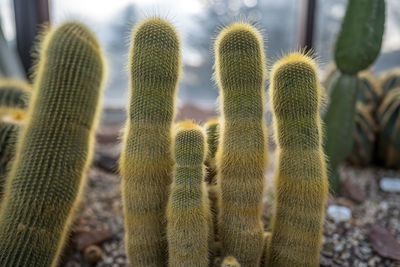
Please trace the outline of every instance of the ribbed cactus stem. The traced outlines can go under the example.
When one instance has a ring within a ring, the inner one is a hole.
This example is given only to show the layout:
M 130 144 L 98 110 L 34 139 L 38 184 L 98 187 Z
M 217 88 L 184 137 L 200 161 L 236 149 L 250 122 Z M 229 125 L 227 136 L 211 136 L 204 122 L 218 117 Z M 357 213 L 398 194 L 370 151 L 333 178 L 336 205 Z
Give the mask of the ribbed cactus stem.
M 219 142 L 219 121 L 216 119 L 210 119 L 204 126 L 206 133 L 207 144 L 208 150 L 206 156 L 205 164 L 207 168 L 206 176 L 205 181 L 210 185 L 216 185 L 217 181 L 216 180 L 216 165 L 215 158 Z
M 174 146 L 174 155 L 175 159 L 174 176 L 167 208 L 167 220 L 168 222 L 167 233 L 169 252 L 169 262 L 168 266 L 174 267 L 201 266 L 207 267 L 209 265 L 208 252 L 208 239 L 209 231 L 208 226 L 210 214 L 205 181 L 203 181 L 204 175 L 204 162 L 206 150 L 205 137 L 202 129 L 197 125 L 190 121 L 185 121 L 178 124 L 176 130 Z
M 222 108 L 221 141 L 217 154 L 218 182 L 221 189 L 221 200 L 219 220 L 219 232 L 223 247 L 223 257 L 230 255 L 236 258 L 244 267 L 259 267 L 263 246 L 263 225 L 261 220 L 262 200 L 264 189 L 264 173 L 267 161 L 266 136 L 266 124 L 264 120 L 264 98 L 265 60 L 263 48 L 263 40 L 259 32 L 252 26 L 242 23 L 235 23 L 222 31 L 217 38 L 216 45 L 216 75 L 222 99 Z
M 0 201 L 1 201 L 8 171 L 11 163 L 15 155 L 15 151 L 17 140 L 17 136 L 20 130 L 21 126 L 20 122 L 6 121 L 0 121 Z
M 7 267 L 30 266 L 58 266 L 58 259 L 68 232 L 68 228 L 74 210 L 84 185 L 84 176 L 89 164 L 93 141 L 96 113 L 98 109 L 104 70 L 102 54 L 97 39 L 89 29 L 80 23 L 70 22 L 61 25 L 49 32 L 44 39 L 42 44 L 39 64 L 35 82 L 33 100 L 28 113 L 28 118 L 19 138 L 16 154 L 7 182 L 0 213 L 0 266 Z
M 125 132 L 120 168 L 122 176 L 122 193 L 125 221 L 125 243 L 128 259 L 131 265 L 139 267 L 164 266 L 168 260 L 166 232 L 166 218 L 165 214 L 172 174 L 173 162 L 171 154 L 171 129 L 174 116 L 174 103 L 181 66 L 180 51 L 180 43 L 177 32 L 171 24 L 159 18 L 152 18 L 139 23 L 133 34 L 130 52 L 130 103 L 128 109 L 128 119 Z
M 274 64 L 271 74 L 271 96 L 278 149 L 278 165 L 275 180 L 276 192 L 275 213 L 272 220 L 272 235 L 268 247 L 266 266 L 272 267 L 277 266 L 319 266 L 319 254 L 324 216 L 324 207 L 328 191 L 328 184 L 325 163 L 325 157 L 322 147 L 322 129 L 319 112 L 321 97 L 316 64 L 309 56 L 298 53 L 292 53 Z

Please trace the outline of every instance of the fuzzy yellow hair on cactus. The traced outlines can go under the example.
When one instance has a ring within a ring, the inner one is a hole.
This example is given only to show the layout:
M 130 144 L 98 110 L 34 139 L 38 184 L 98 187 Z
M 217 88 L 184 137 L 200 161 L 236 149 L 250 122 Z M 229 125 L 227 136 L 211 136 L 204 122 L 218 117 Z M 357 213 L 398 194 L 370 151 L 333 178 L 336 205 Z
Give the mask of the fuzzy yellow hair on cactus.
M 167 234 L 169 253 L 169 262 L 168 266 L 175 267 L 197 266 L 201 267 L 205 267 L 209 266 L 208 250 L 210 213 L 206 185 L 203 179 L 204 175 L 204 162 L 206 151 L 205 135 L 201 127 L 189 120 L 177 124 L 174 142 L 174 157 L 175 161 L 174 176 L 171 186 L 171 191 L 167 207 Z
M 267 248 L 267 255 L 266 266 L 309 266 L 319 266 L 319 254 L 324 216 L 324 207 L 328 192 L 328 185 L 324 153 L 322 147 L 322 129 L 319 111 L 319 107 L 321 100 L 321 89 L 318 81 L 316 64 L 310 56 L 299 53 L 292 53 L 274 64 L 271 74 L 271 96 L 278 149 L 278 157 L 279 161 L 275 181 L 276 192 L 275 213 L 272 220 L 272 233 Z
M 226 257 L 225 257 L 221 265 L 221 267 L 241 267 L 241 266 L 237 260 L 233 257 L 232 256 L 228 256 Z
M 69 230 L 69 225 L 73 217 L 73 213 L 85 184 L 85 174 L 90 162 L 94 140 L 94 132 L 105 70 L 101 48 L 94 34 L 83 24 L 76 22 L 67 22 L 51 30 L 44 38 L 41 47 L 39 64 L 33 91 L 32 102 L 29 108 L 27 120 L 18 138 L 15 158 L 8 176 L 0 212 L 0 266 L 5 267 L 40 266 L 58 266 L 59 257 Z
M 262 200 L 264 189 L 264 173 L 267 160 L 266 129 L 264 117 L 264 86 L 266 70 L 265 58 L 263 48 L 263 40 L 259 31 L 249 24 L 241 23 L 235 23 L 222 30 L 216 41 L 216 75 L 222 100 L 222 112 L 220 144 L 217 153 L 218 184 L 221 190 L 221 199 L 218 229 L 223 246 L 222 257 L 233 256 L 244 266 L 259 267 L 263 246 L 263 225 L 261 220 Z
M 172 176 L 173 162 L 171 152 L 171 130 L 174 117 L 174 107 L 178 82 L 181 68 L 180 41 L 175 28 L 168 22 L 159 18 L 150 18 L 139 23 L 132 35 L 129 64 L 130 74 L 130 103 L 128 109 L 128 116 L 120 163 L 120 169 L 122 177 L 122 196 L 124 208 L 125 224 L 125 242 L 128 259 L 131 265 L 137 267 L 164 266 L 168 260 L 166 232 L 166 218 L 165 213 Z

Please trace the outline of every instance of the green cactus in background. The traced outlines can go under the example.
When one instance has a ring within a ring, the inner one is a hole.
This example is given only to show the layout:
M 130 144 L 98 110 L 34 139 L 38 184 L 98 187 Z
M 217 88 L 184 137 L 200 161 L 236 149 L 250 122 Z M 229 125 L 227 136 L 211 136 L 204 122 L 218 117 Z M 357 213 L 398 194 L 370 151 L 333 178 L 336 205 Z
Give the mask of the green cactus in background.
M 174 178 L 171 187 L 171 191 L 167 207 L 167 234 L 169 253 L 169 262 L 168 266 L 200 266 L 206 267 L 209 265 L 208 252 L 209 232 L 208 225 L 210 216 L 211 216 L 208 204 L 208 199 L 205 182 L 203 181 L 204 173 L 204 167 L 203 162 L 205 158 L 206 150 L 205 137 L 201 128 L 197 125 L 190 121 L 185 121 L 178 124 L 176 130 L 174 146 L 175 165 L 174 172 Z
M 221 265 L 221 267 L 239 267 L 241 266 L 239 262 L 233 257 L 232 256 L 228 256 L 226 257 L 225 257 Z
M 14 117 L 18 118 L 24 114 L 28 106 L 30 95 L 32 90 L 30 85 L 24 82 L 17 80 L 0 80 L 0 116 L 9 115 L 14 115 Z
M 374 153 L 376 128 L 376 125 L 374 117 L 372 114 L 371 106 L 365 104 L 359 101 L 356 106 L 356 115 L 355 119 L 356 127 L 354 135 L 354 140 L 351 152 L 347 160 L 354 165 L 365 166 L 372 162 Z
M 385 0 L 366 0 L 362 1 L 356 0 L 349 0 L 347 6 L 346 13 L 343 20 L 341 29 L 336 43 L 334 56 L 336 64 L 342 73 L 349 74 L 354 74 L 369 67 L 375 60 L 380 52 L 385 22 Z
M 70 22 L 61 25 L 49 32 L 43 40 L 38 69 L 34 87 L 34 94 L 28 118 L 19 138 L 15 157 L 8 177 L 0 213 L 0 266 L 8 267 L 29 266 L 58 266 L 58 259 L 67 235 L 73 212 L 84 185 L 84 175 L 89 163 L 94 136 L 94 128 L 97 108 L 98 109 L 104 70 L 102 53 L 96 38 L 90 30 L 80 23 Z
M 385 72 L 379 77 L 379 81 L 381 88 L 382 92 L 382 96 L 386 95 L 389 91 L 397 87 L 400 87 L 400 68 L 395 68 Z
M 338 165 L 345 160 L 351 151 L 353 143 L 353 138 L 355 130 L 355 105 L 358 95 L 360 82 L 357 76 L 344 74 L 340 74 L 332 84 L 332 88 L 330 90 L 330 104 L 325 115 L 326 141 L 324 145 L 325 152 L 329 160 L 329 168 L 330 172 L 329 179 L 331 191 L 339 194 L 341 185 L 340 176 L 337 170 Z
M 271 96 L 278 150 L 278 157 L 279 161 L 275 178 L 275 213 L 272 220 L 272 232 L 268 246 L 266 266 L 290 266 L 303 267 L 319 266 L 319 255 L 324 217 L 325 207 L 328 191 L 328 183 L 325 162 L 325 157 L 322 147 L 322 125 L 320 120 L 319 107 L 321 100 L 321 88 L 318 80 L 316 64 L 309 56 L 298 53 L 293 53 L 274 64 L 271 74 Z
M 337 169 L 338 165 L 347 158 L 352 149 L 355 126 L 355 110 L 361 81 L 357 76 L 358 71 L 366 69 L 372 64 L 378 55 L 380 50 L 384 28 L 385 16 L 385 4 L 384 0 L 367 0 L 363 1 L 353 0 L 349 0 L 346 12 L 336 44 L 334 53 L 335 61 L 340 73 L 333 78 L 327 89 L 329 93 L 329 105 L 324 117 L 327 136 L 325 144 L 325 151 L 328 158 L 330 187 L 333 193 L 339 193 L 341 188 L 340 183 L 340 176 Z
M 122 177 L 122 192 L 125 220 L 125 242 L 128 259 L 133 266 L 164 266 L 167 260 L 166 218 L 165 214 L 171 180 L 173 164 L 171 153 L 171 129 L 174 116 L 174 107 L 176 91 L 181 68 L 180 47 L 180 41 L 177 33 L 171 24 L 159 18 L 151 18 L 140 23 L 134 31 L 130 51 L 130 104 L 128 108 L 128 120 L 125 132 L 123 147 L 120 164 L 120 169 Z
M 400 87 L 390 90 L 386 95 L 379 108 L 377 112 L 378 129 L 378 133 L 377 152 L 379 162 L 383 164 L 386 167 L 396 168 L 400 168 Z
M 264 189 L 264 173 L 267 161 L 266 124 L 264 118 L 264 101 L 265 59 L 263 48 L 263 40 L 259 32 L 252 26 L 242 23 L 236 23 L 222 30 L 216 41 L 216 75 L 222 98 L 222 109 L 221 142 L 217 152 L 218 181 L 221 191 L 221 199 L 218 229 L 222 243 L 222 253 L 223 257 L 230 255 L 234 257 L 245 267 L 259 266 L 263 247 L 263 226 L 261 219 L 262 200 Z
M 14 157 L 17 138 L 17 135 L 19 131 L 21 126 L 19 122 L 7 121 L 0 121 L 0 201 L 3 194 L 4 187 L 6 180 L 8 170 L 11 162 Z

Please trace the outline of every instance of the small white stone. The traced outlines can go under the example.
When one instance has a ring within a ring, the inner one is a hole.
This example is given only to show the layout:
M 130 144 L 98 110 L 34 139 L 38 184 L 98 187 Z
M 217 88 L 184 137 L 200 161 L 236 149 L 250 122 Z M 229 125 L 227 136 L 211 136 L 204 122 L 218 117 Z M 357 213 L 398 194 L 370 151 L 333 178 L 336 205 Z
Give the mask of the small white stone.
M 351 217 L 351 210 L 348 208 L 344 206 L 330 205 L 327 210 L 327 215 L 336 222 L 341 222 L 348 221 Z
M 391 178 L 385 177 L 380 180 L 380 189 L 386 192 L 400 192 L 400 178 Z

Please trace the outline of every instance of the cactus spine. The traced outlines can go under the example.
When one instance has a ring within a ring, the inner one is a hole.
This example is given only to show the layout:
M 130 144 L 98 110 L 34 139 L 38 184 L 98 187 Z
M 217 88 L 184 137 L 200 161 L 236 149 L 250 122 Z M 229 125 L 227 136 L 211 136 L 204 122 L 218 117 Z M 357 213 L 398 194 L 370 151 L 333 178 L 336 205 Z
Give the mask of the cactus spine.
M 74 22 L 63 24 L 51 31 L 43 40 L 32 105 L 30 105 L 29 115 L 18 142 L 16 154 L 7 182 L 4 199 L 1 206 L 0 217 L 0 266 L 8 267 L 27 266 L 57 266 L 57 261 L 67 234 L 70 221 L 84 184 L 83 178 L 89 162 L 94 135 L 95 116 L 101 92 L 102 79 L 104 70 L 102 54 L 96 38 L 84 25 Z
M 275 179 L 276 193 L 275 212 L 272 222 L 272 235 L 268 245 L 267 262 L 266 266 L 319 266 L 319 254 L 324 216 L 324 207 L 328 191 L 328 184 L 325 165 L 325 158 L 322 147 L 322 130 L 319 112 L 321 97 L 316 65 L 309 56 L 298 53 L 293 53 L 274 64 L 271 74 L 271 96 L 275 125 L 275 131 L 277 140 L 279 161 Z
M 168 222 L 167 233 L 169 253 L 169 267 L 180 266 L 184 267 L 189 266 L 203 266 L 205 267 L 209 265 L 208 254 L 208 243 L 209 231 L 208 226 L 210 213 L 205 182 L 203 181 L 204 173 L 204 167 L 203 163 L 206 150 L 204 133 L 199 126 L 190 121 L 185 121 L 178 124 L 175 137 L 174 150 L 175 161 L 174 176 L 167 208 L 167 220 Z
M 222 98 L 223 122 L 221 126 L 221 143 L 217 152 L 218 182 L 221 189 L 221 200 L 219 220 L 219 232 L 223 249 L 223 257 L 230 255 L 236 258 L 243 266 L 250 267 L 259 265 L 263 247 L 263 226 L 261 220 L 261 212 L 264 187 L 264 173 L 267 161 L 266 146 L 266 124 L 264 120 L 264 105 L 265 58 L 263 50 L 263 41 L 259 32 L 252 26 L 242 23 L 235 23 L 222 31 L 217 38 L 216 45 L 216 75 Z
M 174 116 L 174 103 L 181 66 L 180 51 L 180 43 L 177 33 L 171 24 L 159 18 L 151 18 L 140 23 L 134 31 L 130 51 L 130 104 L 128 108 L 128 120 L 125 132 L 120 168 L 122 176 L 122 192 L 125 220 L 125 242 L 128 259 L 133 266 L 164 266 L 167 260 L 166 218 L 165 214 L 171 180 L 173 164 L 171 153 L 171 129 Z

